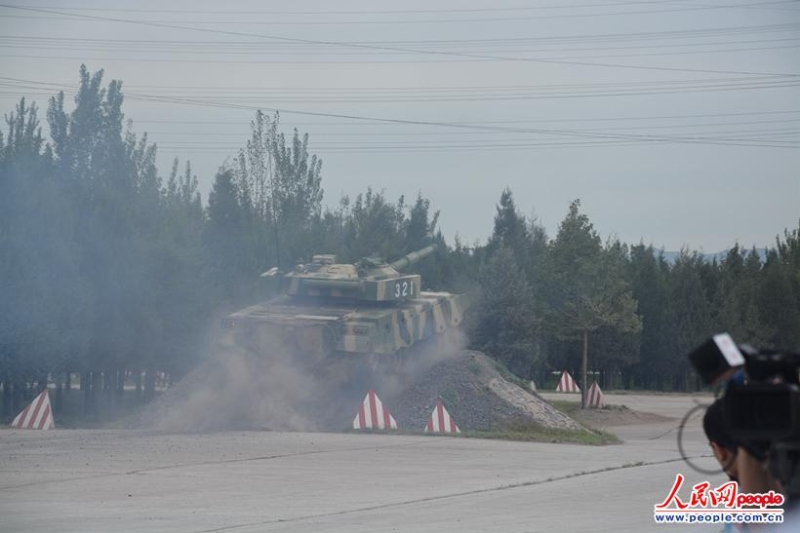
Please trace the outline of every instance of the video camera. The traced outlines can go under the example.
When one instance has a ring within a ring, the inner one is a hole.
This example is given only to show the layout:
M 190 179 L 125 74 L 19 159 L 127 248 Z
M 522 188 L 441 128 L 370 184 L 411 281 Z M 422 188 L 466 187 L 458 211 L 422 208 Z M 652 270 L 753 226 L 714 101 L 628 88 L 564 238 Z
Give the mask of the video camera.
M 716 335 L 690 353 L 689 358 L 696 371 L 705 383 L 725 387 L 722 400 L 728 434 L 753 455 L 762 459 L 769 457 L 770 472 L 784 484 L 787 497 L 796 501 L 800 494 L 800 366 L 800 354 L 770 350 L 759 350 L 747 345 L 737 345 L 728 333 Z

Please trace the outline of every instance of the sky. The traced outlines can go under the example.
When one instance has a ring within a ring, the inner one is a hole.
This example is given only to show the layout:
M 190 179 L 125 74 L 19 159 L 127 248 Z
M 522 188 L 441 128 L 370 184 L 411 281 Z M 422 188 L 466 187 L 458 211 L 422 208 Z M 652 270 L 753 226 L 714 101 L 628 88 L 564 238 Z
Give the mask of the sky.
M 537 220 L 552 239 L 575 198 L 601 236 L 673 251 L 685 248 L 712 254 L 738 243 L 744 247 L 774 245 L 776 236 L 797 228 L 800 217 L 800 0 L 519 0 L 375 1 L 272 0 L 184 1 L 0 0 L 0 108 L 7 114 L 23 96 L 38 103 L 43 122 L 48 98 L 63 89 L 69 101 L 76 92 L 80 64 L 123 82 L 124 110 L 134 132 L 158 144 L 160 173 L 166 178 L 175 157 L 191 163 L 205 200 L 217 170 L 245 146 L 255 111 L 280 112 L 281 130 L 291 136 L 294 128 L 309 135 L 309 151 L 321 157 L 325 205 L 335 209 L 344 195 L 352 198 L 372 187 L 394 202 L 403 194 L 410 203 L 420 193 L 440 213 L 440 227 L 449 243 L 479 244 L 489 237 L 501 192 L 509 187 L 521 213 Z

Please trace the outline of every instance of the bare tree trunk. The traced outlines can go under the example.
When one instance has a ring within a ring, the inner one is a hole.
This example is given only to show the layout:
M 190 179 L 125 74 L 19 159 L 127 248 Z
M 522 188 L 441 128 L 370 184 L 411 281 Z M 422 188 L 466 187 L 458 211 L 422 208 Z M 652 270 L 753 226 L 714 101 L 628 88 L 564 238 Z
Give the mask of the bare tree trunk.
M 23 388 L 19 380 L 15 380 L 12 386 L 12 408 L 11 410 L 12 414 L 16 414 L 21 410 L 21 406 L 23 398 Z
M 92 378 L 90 395 L 91 411 L 93 414 L 97 414 L 99 409 L 98 401 L 100 395 L 102 391 L 102 379 L 103 377 L 102 372 L 94 370 L 91 374 Z
M 116 397 L 114 393 L 116 388 L 115 379 L 116 372 L 108 368 L 103 372 L 102 387 L 102 394 L 104 410 L 113 418 L 116 411 Z
M 150 365 L 146 368 L 145 379 L 145 401 L 151 401 L 155 396 L 155 386 L 156 370 Z
M 588 383 L 588 330 L 584 328 L 583 333 L 582 365 L 581 378 L 581 408 L 584 409 L 587 407 Z
M 3 382 L 3 409 L 2 416 L 10 416 L 12 413 L 12 408 L 11 381 L 8 376 L 5 376 Z
M 126 372 L 123 368 L 117 372 L 116 395 L 118 401 L 122 401 L 124 397 L 124 391 Z
M 56 379 L 56 389 L 55 400 L 53 406 L 53 414 L 60 414 L 63 410 L 63 381 L 59 375 Z
M 142 403 L 143 399 L 142 391 L 143 393 L 142 374 L 141 369 L 137 367 L 134 371 L 135 375 L 135 395 L 137 403 Z
M 89 414 L 92 409 L 91 380 L 91 373 L 87 370 L 82 373 L 81 377 L 80 388 L 83 392 L 84 400 L 84 413 Z

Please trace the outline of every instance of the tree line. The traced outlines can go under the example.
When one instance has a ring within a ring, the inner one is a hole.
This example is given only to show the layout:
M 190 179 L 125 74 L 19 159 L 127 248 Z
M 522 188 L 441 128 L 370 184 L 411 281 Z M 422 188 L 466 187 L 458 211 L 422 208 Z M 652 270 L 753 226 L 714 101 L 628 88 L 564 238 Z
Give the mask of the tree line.
M 156 167 L 157 146 L 134 132 L 123 114 L 122 82 L 103 83 L 103 74 L 81 67 L 74 105 L 67 106 L 63 92 L 49 99 L 45 117 L 50 139 L 43 136 L 38 107 L 23 99 L 6 118 L 6 130 L 0 134 L 0 377 L 5 418 L 16 412 L 21 402 L 50 381 L 56 384 L 55 411 L 78 373 L 87 416 L 120 403 L 126 379 L 133 380 L 140 400 L 152 398 L 159 372 L 178 380 L 206 356 L 215 324 L 229 312 L 262 298 L 258 274 L 275 265 L 284 268 L 315 253 L 334 253 L 347 262 L 378 253 L 389 260 L 438 240 L 439 252 L 416 266 L 427 288 L 471 293 L 473 302 L 466 326 L 470 344 L 503 362 L 518 376 L 544 382 L 553 370 L 596 370 L 605 386 L 683 390 L 696 386 L 685 360 L 685 352 L 722 329 L 754 345 L 798 350 L 800 343 L 800 228 L 784 232 L 764 254 L 733 245 L 724 259 L 710 261 L 685 249 L 674 262 L 652 247 L 602 239 L 575 200 L 552 240 L 536 220 L 521 216 L 510 190 L 501 192 L 492 235 L 485 244 L 448 246 L 438 229 L 439 213 L 421 193 L 410 203 L 370 189 L 353 198 L 343 197 L 335 208 L 323 208 L 322 161 L 310 152 L 308 135 L 281 133 L 279 115 L 254 114 L 251 136 L 236 158 L 220 167 L 204 206 L 191 165 L 176 160 L 165 178 Z
M 611 238 L 604 242 L 585 214 L 580 213 L 580 200 L 573 201 L 554 238 L 548 239 L 542 226 L 520 214 L 508 189 L 500 197 L 493 232 L 487 244 L 472 251 L 472 276 L 479 280 L 480 295 L 471 326 L 471 338 L 475 346 L 502 360 L 515 374 L 545 383 L 554 371 L 568 370 L 575 376 L 586 375 L 587 363 L 603 387 L 688 391 L 701 386 L 687 360 L 687 353 L 718 332 L 729 332 L 736 341 L 757 347 L 800 351 L 800 226 L 777 235 L 773 247 L 746 250 L 734 242 L 722 258 L 709 258 L 684 248 L 674 259 L 646 244 L 628 245 Z

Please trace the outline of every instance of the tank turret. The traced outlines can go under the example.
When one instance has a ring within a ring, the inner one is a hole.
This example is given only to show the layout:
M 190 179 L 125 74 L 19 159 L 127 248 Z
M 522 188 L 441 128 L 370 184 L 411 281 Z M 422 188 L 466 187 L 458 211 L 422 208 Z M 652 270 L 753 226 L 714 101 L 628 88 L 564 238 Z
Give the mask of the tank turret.
M 411 265 L 433 253 L 438 247 L 433 244 L 408 254 L 389 264 L 373 258 L 365 258 L 355 264 L 337 263 L 334 255 L 315 255 L 309 264 L 299 264 L 290 272 L 281 276 L 285 294 L 294 297 L 309 297 L 339 300 L 354 300 L 376 302 L 402 301 L 419 297 L 421 289 L 421 277 L 416 274 L 402 274 L 398 271 Z

